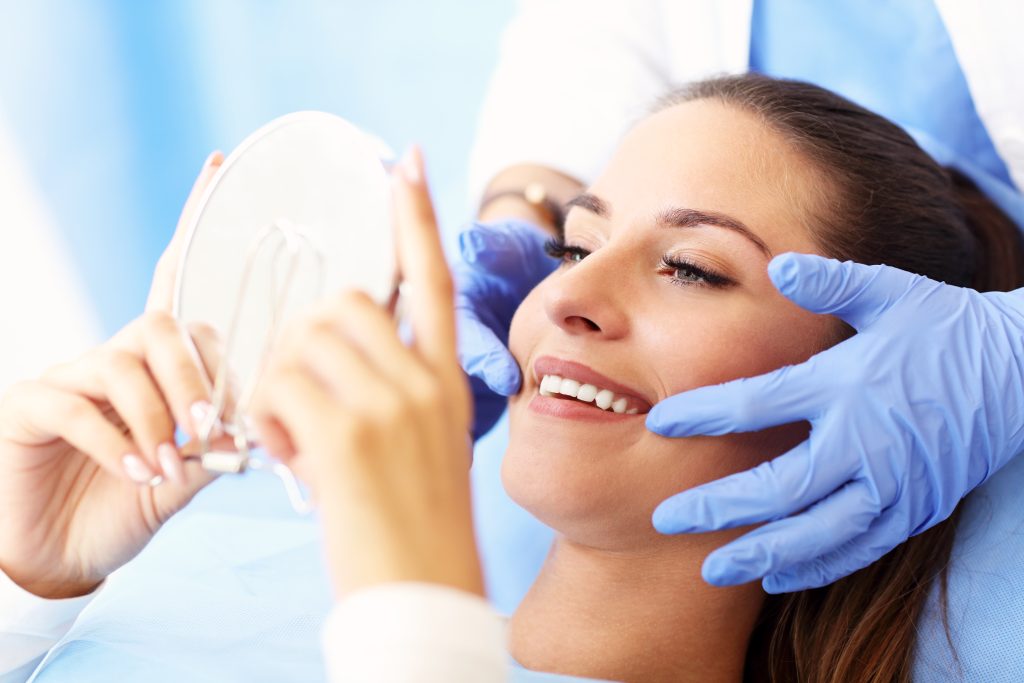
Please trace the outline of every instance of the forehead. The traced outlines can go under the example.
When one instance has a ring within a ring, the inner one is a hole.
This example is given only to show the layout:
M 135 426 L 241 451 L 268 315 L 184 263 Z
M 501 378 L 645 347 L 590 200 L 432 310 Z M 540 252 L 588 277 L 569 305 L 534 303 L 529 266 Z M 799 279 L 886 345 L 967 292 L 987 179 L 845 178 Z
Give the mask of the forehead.
M 757 233 L 775 254 L 784 251 L 818 252 L 807 229 L 813 219 L 812 206 L 823 184 L 811 164 L 778 134 L 750 113 L 716 101 L 700 100 L 671 106 L 643 119 L 626 134 L 602 175 L 590 190 L 612 206 L 614 223 L 640 221 L 666 208 L 680 207 L 724 213 L 739 219 Z

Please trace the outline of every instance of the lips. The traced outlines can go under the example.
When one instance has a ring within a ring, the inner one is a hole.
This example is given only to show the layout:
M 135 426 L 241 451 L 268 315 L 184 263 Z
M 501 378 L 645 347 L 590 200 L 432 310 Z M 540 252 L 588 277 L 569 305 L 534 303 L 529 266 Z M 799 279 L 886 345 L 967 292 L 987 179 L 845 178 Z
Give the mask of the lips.
M 615 412 L 619 413 L 628 411 L 631 415 L 646 413 L 651 409 L 653 403 L 638 390 L 623 384 L 581 363 L 564 360 L 549 356 L 542 356 L 533 363 L 533 374 L 535 382 L 539 387 L 544 376 L 555 376 L 569 380 L 580 385 L 593 385 L 600 392 L 612 392 L 616 403 L 623 402 L 628 408 Z M 580 407 L 586 407 L 587 403 L 575 401 L 569 396 L 547 400 L 579 403 Z M 594 405 L 589 405 L 590 410 L 602 410 Z M 550 396 L 551 392 L 541 392 Z

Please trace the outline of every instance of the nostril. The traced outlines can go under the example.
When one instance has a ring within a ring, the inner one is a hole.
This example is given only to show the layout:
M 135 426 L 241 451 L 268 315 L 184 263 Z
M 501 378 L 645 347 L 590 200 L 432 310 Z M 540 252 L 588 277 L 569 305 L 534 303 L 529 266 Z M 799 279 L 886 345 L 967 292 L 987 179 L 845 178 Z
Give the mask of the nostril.
M 565 321 L 569 327 L 584 327 L 590 331 L 600 331 L 601 329 L 598 324 L 587 318 L 580 316 L 569 316 Z

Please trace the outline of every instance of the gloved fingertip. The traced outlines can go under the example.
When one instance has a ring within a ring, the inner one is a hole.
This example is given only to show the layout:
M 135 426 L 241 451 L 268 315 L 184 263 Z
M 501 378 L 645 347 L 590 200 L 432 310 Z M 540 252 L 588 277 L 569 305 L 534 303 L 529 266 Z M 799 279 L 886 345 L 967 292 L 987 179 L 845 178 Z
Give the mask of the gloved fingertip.
M 661 502 L 652 514 L 652 524 L 659 533 L 670 535 L 690 533 L 696 530 L 691 521 L 689 511 L 691 507 L 685 494 L 680 494 Z
M 818 256 L 791 252 L 787 252 L 774 257 L 768 265 L 768 275 L 776 288 L 785 295 L 798 286 L 801 280 L 813 275 L 829 260 Z
M 645 425 L 648 430 L 657 434 L 662 435 L 662 416 L 656 404 L 648 413 L 645 419 Z
M 519 367 L 513 358 L 506 355 L 505 361 L 487 366 L 484 371 L 484 381 L 492 391 L 503 396 L 511 396 L 518 392 L 521 385 L 522 377 Z
M 672 436 L 672 424 L 667 415 L 665 409 L 658 404 L 653 407 L 648 413 L 645 419 L 645 423 L 648 430 L 653 432 L 662 436 Z
M 724 587 L 737 585 L 748 582 L 758 577 L 750 577 L 734 562 L 732 557 L 724 553 L 714 552 L 707 557 L 703 563 L 701 572 L 703 580 L 712 586 Z
M 672 407 L 657 403 L 648 413 L 645 419 L 645 424 L 648 430 L 661 436 L 672 438 L 686 437 L 699 433 L 700 426 L 679 421 L 676 416 L 682 413 Z

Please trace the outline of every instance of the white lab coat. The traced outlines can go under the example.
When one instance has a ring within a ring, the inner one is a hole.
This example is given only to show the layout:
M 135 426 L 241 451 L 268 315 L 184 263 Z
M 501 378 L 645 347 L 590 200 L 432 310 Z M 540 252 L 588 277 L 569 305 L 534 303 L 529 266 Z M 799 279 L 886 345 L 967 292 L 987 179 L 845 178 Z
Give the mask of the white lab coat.
M 594 180 L 627 128 L 644 115 L 658 96 L 679 85 L 716 74 L 744 72 L 748 66 L 753 0 L 634 0 L 627 2 L 584 0 L 524 0 L 521 13 L 510 23 L 501 45 L 501 57 L 482 110 L 477 141 L 470 159 L 470 203 L 476 207 L 488 182 L 502 169 L 518 163 L 533 163 L 557 169 L 587 184 Z M 1024 188 L 1024 71 L 1024 3 L 1014 0 L 989 0 L 983 3 L 954 0 L 936 0 L 980 117 L 1018 188 Z

